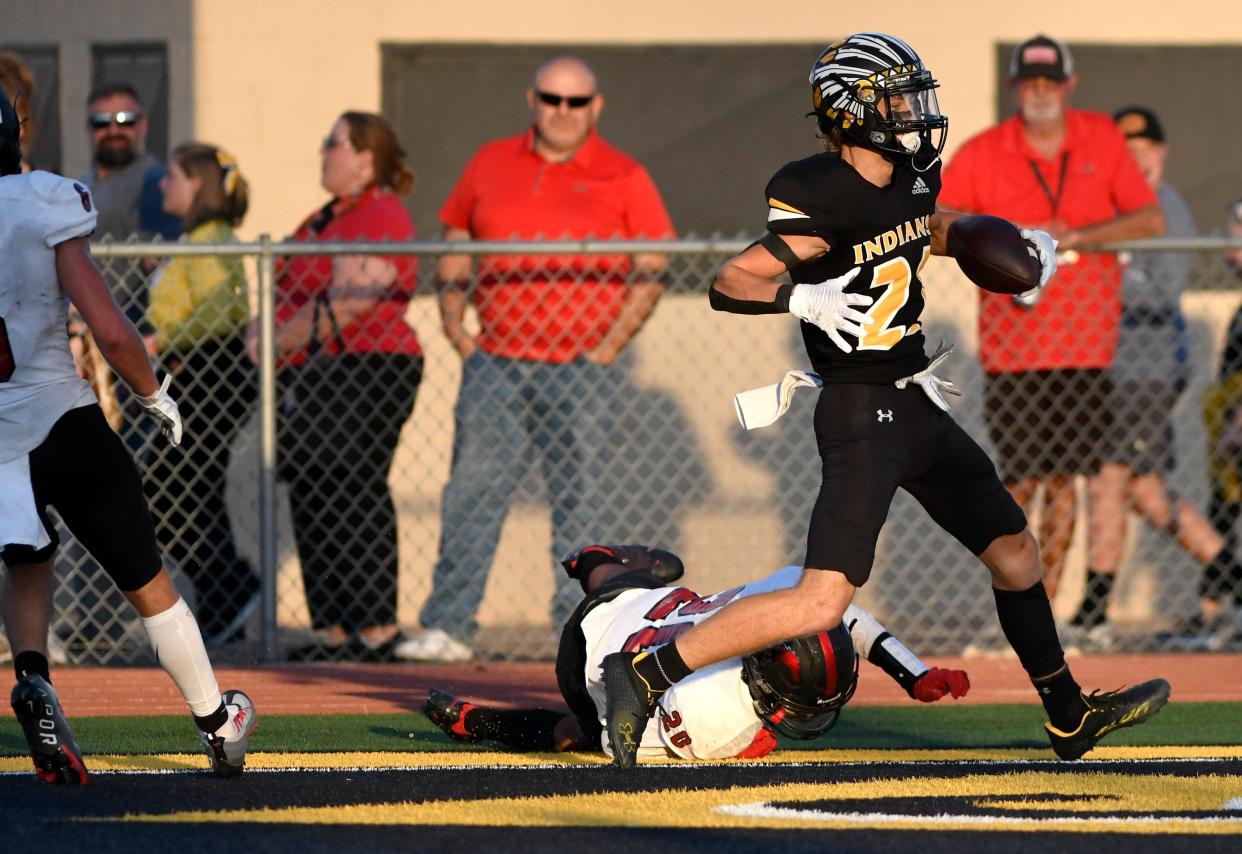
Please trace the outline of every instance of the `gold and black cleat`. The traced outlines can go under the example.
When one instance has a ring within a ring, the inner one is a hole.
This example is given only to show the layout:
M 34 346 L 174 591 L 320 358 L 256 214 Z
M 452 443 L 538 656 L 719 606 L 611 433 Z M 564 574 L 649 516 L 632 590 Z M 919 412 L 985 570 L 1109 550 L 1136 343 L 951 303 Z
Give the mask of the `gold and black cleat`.
M 1132 687 L 1104 693 L 1096 692 L 1082 697 L 1088 708 L 1078 726 L 1071 732 L 1060 731 L 1049 723 L 1044 723 L 1054 751 L 1062 760 L 1076 760 L 1092 749 L 1101 738 L 1112 731 L 1142 723 L 1157 713 L 1168 701 L 1171 689 L 1169 683 L 1163 679 L 1154 679 Z
M 613 753 L 613 766 L 632 769 L 636 764 L 638 751 L 647 722 L 655 710 L 659 698 L 633 668 L 635 660 L 649 653 L 634 653 L 620 652 L 605 656 L 601 664 L 606 700 L 605 712 L 608 737 Z

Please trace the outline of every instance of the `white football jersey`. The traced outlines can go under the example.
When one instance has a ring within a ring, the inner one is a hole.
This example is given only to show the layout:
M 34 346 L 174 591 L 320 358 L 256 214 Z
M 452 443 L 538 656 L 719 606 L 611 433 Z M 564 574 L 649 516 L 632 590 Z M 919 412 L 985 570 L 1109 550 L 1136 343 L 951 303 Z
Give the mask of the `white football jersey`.
M 662 698 L 655 718 L 645 729 L 638 755 L 647 757 L 672 755 L 693 760 L 733 758 L 750 746 L 764 724 L 754 709 L 749 689 L 743 680 L 741 658 L 733 658 L 699 670 L 669 689 Z M 802 567 L 787 566 L 761 580 L 703 598 L 686 588 L 635 589 L 623 592 L 612 601 L 594 608 L 583 621 L 582 628 L 586 641 L 586 686 L 595 704 L 601 725 L 605 724 L 605 697 L 600 668 L 603 657 L 614 652 L 650 649 L 669 642 L 731 601 L 759 593 L 796 586 Z M 884 628 L 867 612 L 851 604 L 844 615 L 857 653 L 863 658 Z M 603 750 L 611 756 L 606 730 L 601 737 Z
M 42 442 L 58 419 L 70 409 L 97 402 L 92 388 L 77 375 L 67 341 L 67 300 L 61 288 L 55 266 L 55 246 L 67 240 L 93 233 L 97 215 L 89 191 L 80 183 L 42 171 L 28 173 L 0 177 L 0 257 L 5 265 L 0 275 L 0 462 L 28 453 Z

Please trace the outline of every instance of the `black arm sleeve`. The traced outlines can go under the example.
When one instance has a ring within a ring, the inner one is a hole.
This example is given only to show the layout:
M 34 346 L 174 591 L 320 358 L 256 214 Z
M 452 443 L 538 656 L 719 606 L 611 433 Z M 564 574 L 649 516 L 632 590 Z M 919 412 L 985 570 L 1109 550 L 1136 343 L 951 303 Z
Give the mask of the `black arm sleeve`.
M 727 295 L 716 289 L 714 283 L 709 290 L 709 303 L 714 310 L 732 313 L 754 315 L 787 313 L 789 309 L 789 301 L 794 285 L 786 283 L 780 286 L 772 302 L 753 300 L 741 300 Z

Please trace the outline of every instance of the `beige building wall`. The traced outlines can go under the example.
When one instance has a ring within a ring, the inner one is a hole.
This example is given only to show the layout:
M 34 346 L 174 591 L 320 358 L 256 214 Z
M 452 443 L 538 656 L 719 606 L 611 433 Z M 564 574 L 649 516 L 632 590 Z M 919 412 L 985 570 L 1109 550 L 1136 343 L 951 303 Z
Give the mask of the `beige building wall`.
M 87 166 L 80 107 L 89 85 L 91 43 L 167 40 L 171 70 L 171 137 L 174 143 L 194 135 L 234 150 L 254 186 L 254 203 L 242 235 L 285 234 L 325 198 L 318 186 L 318 143 L 337 114 L 346 108 L 380 109 L 382 42 L 587 43 L 764 43 L 828 41 L 853 31 L 888 27 L 913 44 L 943 83 L 941 104 L 952 120 L 949 150 L 991 121 L 995 102 L 994 48 L 998 42 L 1014 42 L 1042 30 L 1073 43 L 1221 44 L 1242 42 L 1242 12 L 1235 0 L 1188 0 L 1173 15 L 1168 4 L 1147 0 L 1090 3 L 1056 0 L 1035 4 L 971 0 L 940 4 L 921 14 L 912 7 L 777 0 L 762 4 L 749 0 L 632 0 L 626 4 L 532 0 L 477 0 L 465 5 L 422 0 L 170 0 L 5 0 L 6 43 L 61 44 L 65 169 L 75 174 Z

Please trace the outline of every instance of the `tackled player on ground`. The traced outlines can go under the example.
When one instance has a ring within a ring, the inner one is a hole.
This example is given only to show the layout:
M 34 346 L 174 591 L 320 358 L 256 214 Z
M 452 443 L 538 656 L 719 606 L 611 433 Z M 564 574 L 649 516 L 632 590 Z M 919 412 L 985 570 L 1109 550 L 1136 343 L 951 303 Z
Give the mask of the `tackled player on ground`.
M 776 733 L 798 740 L 816 739 L 832 728 L 856 689 L 859 656 L 884 670 L 914 699 L 931 703 L 948 694 L 961 698 L 970 688 L 965 671 L 928 667 L 866 611 L 851 604 L 841 625 L 700 670 L 665 693 L 659 701 L 658 724 L 646 731 L 638 754 L 645 758 L 672 756 L 689 760 L 763 757 L 777 746 Z M 609 741 L 603 737 L 605 697 L 600 668 L 603 658 L 612 652 L 646 650 L 668 642 L 731 601 L 766 591 L 794 587 L 803 569 L 789 565 L 760 580 L 704 597 L 685 587 L 666 587 L 682 576 L 682 561 L 670 552 L 646 546 L 592 546 L 582 548 L 562 561 L 567 572 L 581 583 L 585 596 L 563 630 L 556 666 L 559 687 L 571 713 L 545 709 L 502 709 L 465 702 L 442 691 L 431 690 L 423 712 L 452 739 L 463 742 L 494 741 L 510 747 L 541 752 L 602 749 L 611 756 Z

